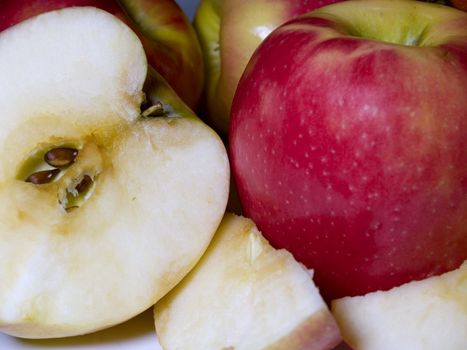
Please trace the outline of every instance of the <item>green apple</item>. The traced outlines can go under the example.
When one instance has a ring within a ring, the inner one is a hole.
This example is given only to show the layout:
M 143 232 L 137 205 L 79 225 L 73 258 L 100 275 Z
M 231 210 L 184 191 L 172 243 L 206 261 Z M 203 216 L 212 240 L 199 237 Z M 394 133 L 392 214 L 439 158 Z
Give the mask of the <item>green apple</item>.
M 159 341 L 165 350 L 186 349 L 194 350 L 223 349 L 249 350 L 254 349 L 280 349 L 295 350 L 302 349 L 329 350 L 341 343 L 340 333 L 332 316 L 312 280 L 312 272 L 294 260 L 290 253 L 284 250 L 274 250 L 263 237 L 251 220 L 231 214 L 226 214 L 206 253 L 190 274 L 166 296 L 157 303 L 154 309 L 156 330 Z
M 220 138 L 194 115 L 155 72 L 147 81 L 148 66 L 143 48 L 138 38 L 125 24 L 106 12 L 94 8 L 80 7 L 58 10 L 31 18 L 0 33 L 0 110 L 0 282 L 0 331 L 19 337 L 32 338 L 61 337 L 87 333 L 123 322 L 151 306 L 174 286 L 190 271 L 206 249 L 222 218 L 228 197 L 229 169 L 227 154 Z M 142 89 L 146 80 L 149 91 L 147 99 Z
M 300 1 L 276 0 L 201 0 L 195 15 L 194 23 L 203 51 L 206 72 L 205 93 L 205 116 L 216 129 L 225 134 L 228 130 L 230 107 L 238 82 L 252 54 L 265 37 L 277 27 L 288 20 L 322 6 L 340 0 L 322 0 Z

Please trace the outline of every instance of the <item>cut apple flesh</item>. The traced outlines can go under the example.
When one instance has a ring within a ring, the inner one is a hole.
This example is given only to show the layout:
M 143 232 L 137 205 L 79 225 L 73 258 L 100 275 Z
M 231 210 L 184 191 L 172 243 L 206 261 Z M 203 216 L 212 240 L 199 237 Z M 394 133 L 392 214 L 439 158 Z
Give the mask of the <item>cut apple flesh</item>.
M 166 296 L 156 304 L 154 311 L 156 331 L 163 348 L 167 350 L 182 349 L 199 350 L 222 349 L 248 350 L 255 349 L 296 349 L 319 350 L 331 349 L 340 342 L 341 338 L 336 323 L 314 284 L 309 271 L 295 261 L 291 255 L 284 250 L 276 250 L 264 239 L 251 220 L 227 214 L 206 253 L 192 272 Z
M 360 350 L 437 350 L 441 349 L 458 350 L 467 349 L 467 261 L 461 267 L 445 274 L 428 278 L 424 280 L 411 282 L 388 291 L 371 293 L 364 296 L 340 298 L 332 302 L 332 310 L 341 329 L 344 339 L 354 348 Z
M 72 8 L 44 14 L 0 33 L 0 153 L 0 331 L 17 336 L 29 338 L 60 337 L 86 333 L 122 322 L 150 307 L 173 287 L 196 263 L 208 245 L 223 215 L 228 195 L 229 172 L 227 155 L 219 137 L 196 118 L 166 117 L 142 118 L 140 108 L 147 68 L 144 52 L 138 39 L 124 24 L 105 12 L 90 8 Z M 62 166 L 52 163 L 45 166 L 57 169 L 61 175 L 39 184 L 24 181 L 28 172 L 36 174 L 46 152 L 66 146 L 77 151 L 74 160 Z

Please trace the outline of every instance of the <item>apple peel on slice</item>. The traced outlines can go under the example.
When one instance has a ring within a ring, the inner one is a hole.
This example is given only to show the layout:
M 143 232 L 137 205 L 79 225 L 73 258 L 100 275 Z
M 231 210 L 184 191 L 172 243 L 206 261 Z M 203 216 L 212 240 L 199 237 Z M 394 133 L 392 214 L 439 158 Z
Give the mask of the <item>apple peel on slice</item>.
M 462 266 L 455 270 L 419 281 L 414 281 L 392 289 L 388 291 L 378 291 L 361 296 L 340 298 L 332 301 L 332 311 L 341 329 L 344 339 L 357 350 L 394 350 L 437 350 L 441 349 L 458 350 L 463 350 L 467 348 L 467 260 Z
M 251 220 L 231 214 L 226 214 L 206 253 L 190 274 L 167 295 L 156 304 L 154 309 L 156 333 L 163 348 L 167 350 L 184 349 L 199 350 L 222 349 L 284 349 L 291 350 L 298 349 L 317 350 L 332 349 L 341 342 L 340 333 L 332 316 L 312 280 L 311 272 L 294 260 L 290 253 L 284 250 L 275 250 L 263 237 Z
M 84 334 L 123 322 L 150 307 L 176 284 L 192 269 L 207 247 L 223 216 L 228 196 L 229 170 L 227 154 L 220 138 L 190 112 L 176 96 L 172 96 L 168 114 L 162 109 L 157 117 L 142 117 L 140 107 L 144 99 L 143 87 L 147 73 L 147 63 L 143 49 L 136 35 L 124 24 L 108 13 L 92 8 L 70 8 L 44 14 L 21 23 L 0 33 L 0 111 L 0 331 L 24 338 L 49 338 Z M 177 108 L 183 111 L 177 118 Z

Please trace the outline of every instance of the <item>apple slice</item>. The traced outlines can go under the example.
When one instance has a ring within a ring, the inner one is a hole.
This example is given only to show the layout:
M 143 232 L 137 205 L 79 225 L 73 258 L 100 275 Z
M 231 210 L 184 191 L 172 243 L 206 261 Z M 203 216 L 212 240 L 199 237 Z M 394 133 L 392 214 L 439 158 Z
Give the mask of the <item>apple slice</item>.
M 337 299 L 332 302 L 332 311 L 341 329 L 344 339 L 357 350 L 395 350 L 437 350 L 441 349 L 458 350 L 463 350 L 467 348 L 467 260 L 462 266 L 455 270 L 419 281 L 411 282 L 387 291 L 375 292 L 362 296 Z
M 207 247 L 223 216 L 228 196 L 229 170 L 227 154 L 220 138 L 188 109 L 158 77 L 152 96 L 161 99 L 141 114 L 140 106 L 144 98 L 143 87 L 147 73 L 147 63 L 141 43 L 129 28 L 110 14 L 93 8 L 70 8 L 38 16 L 0 33 L 0 111 L 0 331 L 16 336 L 30 338 L 61 337 L 87 333 L 125 321 L 151 306 L 175 285 L 192 269 Z
M 163 348 L 167 350 L 178 349 L 202 350 L 219 349 L 305 349 L 309 350 L 322 349 L 330 349 L 341 342 L 339 331 L 333 318 L 312 280 L 311 273 L 293 259 L 290 253 L 284 250 L 276 250 L 264 239 L 251 220 L 227 213 L 210 246 L 200 262 L 187 277 L 155 306 L 155 325 L 158 338 Z

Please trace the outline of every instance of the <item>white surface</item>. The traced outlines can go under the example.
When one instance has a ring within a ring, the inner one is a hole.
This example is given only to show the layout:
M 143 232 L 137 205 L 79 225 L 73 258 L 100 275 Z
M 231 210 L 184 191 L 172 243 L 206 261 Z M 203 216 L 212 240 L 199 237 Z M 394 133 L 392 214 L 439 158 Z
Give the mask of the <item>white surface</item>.
M 55 339 L 35 340 L 19 339 L 0 333 L 0 350 L 44 349 L 63 350 L 67 349 L 100 350 L 162 350 L 158 342 L 155 334 L 153 317 L 151 309 L 129 321 L 120 325 L 98 332 L 83 336 Z M 192 19 L 198 3 L 198 0 L 179 0 L 175 1 L 184 9 L 190 19 Z
M 86 335 L 74 337 L 55 339 L 34 340 L 20 339 L 16 338 L 0 333 L 0 349 L 4 350 L 43 349 L 51 349 L 55 350 L 70 349 L 97 350 L 121 350 L 125 349 L 132 350 L 162 350 L 156 338 L 152 313 L 152 308 L 142 314 L 127 322 L 117 326 L 98 332 Z

